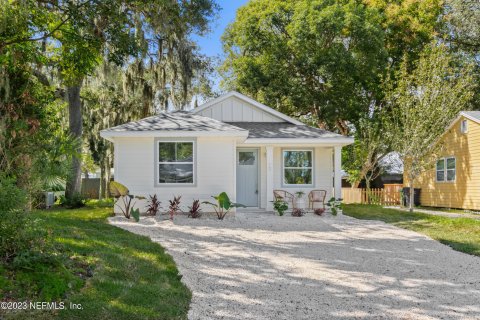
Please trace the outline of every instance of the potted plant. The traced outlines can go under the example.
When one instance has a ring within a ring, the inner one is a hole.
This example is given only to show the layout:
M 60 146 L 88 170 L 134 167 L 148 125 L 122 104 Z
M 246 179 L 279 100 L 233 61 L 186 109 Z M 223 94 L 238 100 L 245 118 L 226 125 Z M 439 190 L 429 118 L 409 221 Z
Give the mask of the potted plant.
M 335 199 L 333 196 L 327 203 L 326 205 L 330 208 L 331 213 L 336 216 L 338 213 L 338 215 L 342 215 L 343 214 L 342 205 L 342 200 L 341 198 Z
M 278 199 L 274 201 L 272 201 L 274 209 L 278 214 L 279 216 L 283 216 L 285 211 L 288 209 L 288 204 L 282 199 Z
M 298 208 L 294 208 L 292 211 L 292 216 L 297 217 L 301 217 L 305 215 L 305 213 L 304 209 Z
M 295 201 L 296 205 L 296 208 L 305 209 L 306 207 L 306 203 L 304 198 L 305 192 L 303 191 L 299 191 L 295 192 L 296 197 Z

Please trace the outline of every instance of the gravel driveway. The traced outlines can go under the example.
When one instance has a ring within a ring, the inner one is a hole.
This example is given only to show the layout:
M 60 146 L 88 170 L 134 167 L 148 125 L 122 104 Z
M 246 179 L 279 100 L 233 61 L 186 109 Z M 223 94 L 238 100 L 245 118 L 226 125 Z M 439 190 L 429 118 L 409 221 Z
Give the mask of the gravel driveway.
M 480 319 L 480 258 L 457 252 L 420 234 L 375 221 L 358 220 L 347 217 L 319 217 L 311 215 L 300 218 L 288 216 L 279 217 L 268 213 L 238 213 L 222 222 L 211 218 L 189 219 L 184 216 L 176 216 L 173 223 L 164 217 L 142 218 L 138 224 L 120 217 L 110 218 L 112 224 L 138 234 L 146 235 L 166 248 L 176 262 L 185 283 L 193 292 L 189 319 L 468 319 Z

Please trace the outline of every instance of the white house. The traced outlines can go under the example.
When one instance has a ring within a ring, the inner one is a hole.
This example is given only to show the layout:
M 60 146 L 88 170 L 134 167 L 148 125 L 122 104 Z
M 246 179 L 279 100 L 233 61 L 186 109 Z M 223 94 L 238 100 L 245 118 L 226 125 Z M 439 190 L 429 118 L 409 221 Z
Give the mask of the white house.
M 115 180 L 127 186 L 132 194 L 146 196 L 156 194 L 164 206 L 176 195 L 182 195 L 182 205 L 191 205 L 192 199 L 211 200 L 211 196 L 225 191 L 232 200 L 250 207 L 272 210 L 273 190 L 280 189 L 294 193 L 301 190 L 307 193 L 314 189 L 327 190 L 327 199 L 333 196 L 341 198 L 341 147 L 353 143 L 352 138 L 304 125 L 300 122 L 237 92 L 230 92 L 206 103 L 190 112 L 182 111 L 161 114 L 101 131 L 101 136 L 114 143 L 114 160 Z M 146 203 L 139 201 L 136 206 L 143 210 Z

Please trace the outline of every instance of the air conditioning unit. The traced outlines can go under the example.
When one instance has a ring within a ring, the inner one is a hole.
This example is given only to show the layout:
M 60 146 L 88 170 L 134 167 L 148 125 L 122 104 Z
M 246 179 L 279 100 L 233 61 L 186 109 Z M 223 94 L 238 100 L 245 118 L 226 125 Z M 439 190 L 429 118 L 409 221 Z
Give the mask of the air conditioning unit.
M 53 206 L 55 202 L 55 193 L 53 192 L 45 192 L 45 200 L 46 208 L 49 208 Z

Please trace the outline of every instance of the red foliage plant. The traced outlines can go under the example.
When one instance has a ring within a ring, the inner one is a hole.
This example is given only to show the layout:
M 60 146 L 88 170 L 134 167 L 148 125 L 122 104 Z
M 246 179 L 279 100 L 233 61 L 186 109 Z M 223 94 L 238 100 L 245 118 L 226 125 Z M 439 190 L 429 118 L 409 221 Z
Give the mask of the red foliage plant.
M 149 200 L 147 206 L 147 214 L 151 216 L 154 216 L 159 212 L 161 203 L 158 199 L 157 195 L 155 193 L 152 197 L 152 195 L 149 196 Z
M 180 211 L 180 202 L 181 196 L 174 196 L 174 198 L 173 200 L 169 200 L 170 206 L 169 204 L 169 209 L 170 219 L 173 220 L 173 216 Z
M 201 215 L 201 210 L 200 205 L 201 207 L 200 200 L 194 200 L 192 205 L 193 206 L 189 207 L 189 213 L 188 217 L 195 218 L 199 218 Z

